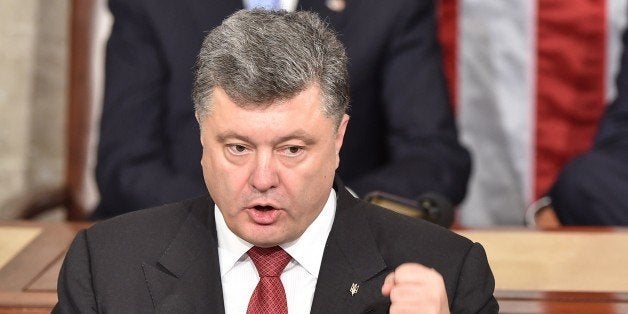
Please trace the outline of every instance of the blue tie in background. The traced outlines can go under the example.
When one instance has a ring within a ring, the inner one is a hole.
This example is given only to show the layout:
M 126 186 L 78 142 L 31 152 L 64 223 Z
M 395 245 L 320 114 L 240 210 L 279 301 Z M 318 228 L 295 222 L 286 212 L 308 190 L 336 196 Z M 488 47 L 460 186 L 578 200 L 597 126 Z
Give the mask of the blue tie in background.
M 257 8 L 260 9 L 273 10 L 277 10 L 281 8 L 280 4 L 280 0 L 249 0 L 248 3 L 248 9 L 253 9 Z

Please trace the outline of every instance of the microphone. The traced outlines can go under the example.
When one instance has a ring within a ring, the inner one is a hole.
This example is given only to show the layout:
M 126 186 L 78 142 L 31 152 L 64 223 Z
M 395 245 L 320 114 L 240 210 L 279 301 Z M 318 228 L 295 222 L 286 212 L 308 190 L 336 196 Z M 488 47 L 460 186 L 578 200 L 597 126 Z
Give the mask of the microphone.
M 425 219 L 447 228 L 450 228 L 454 220 L 454 208 L 450 201 L 447 198 L 440 194 L 435 192 L 427 192 L 419 196 L 417 200 L 419 207 L 423 209 L 426 213 L 426 217 Z
M 427 192 L 422 194 L 415 200 L 410 199 L 389 193 L 378 191 L 374 191 L 369 193 L 365 196 L 365 200 L 377 205 L 388 209 L 411 217 L 424 219 L 449 229 L 453 223 L 454 217 L 454 206 L 442 195 L 435 192 Z

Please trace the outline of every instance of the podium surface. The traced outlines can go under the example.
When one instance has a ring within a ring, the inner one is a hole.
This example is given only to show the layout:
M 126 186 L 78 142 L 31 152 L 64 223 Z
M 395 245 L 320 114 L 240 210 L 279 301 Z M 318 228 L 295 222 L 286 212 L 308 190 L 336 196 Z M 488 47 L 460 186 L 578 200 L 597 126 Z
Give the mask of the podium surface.
M 461 230 L 457 232 L 483 245 L 496 278 L 496 296 L 500 305 L 500 313 L 628 313 L 628 256 L 628 229 L 596 228 L 567 228 L 550 231 L 539 231 L 520 228 L 507 229 Z M 49 313 L 56 302 L 56 282 L 64 255 L 76 232 L 89 226 L 87 223 L 32 222 L 20 221 L 0 221 L 0 313 Z

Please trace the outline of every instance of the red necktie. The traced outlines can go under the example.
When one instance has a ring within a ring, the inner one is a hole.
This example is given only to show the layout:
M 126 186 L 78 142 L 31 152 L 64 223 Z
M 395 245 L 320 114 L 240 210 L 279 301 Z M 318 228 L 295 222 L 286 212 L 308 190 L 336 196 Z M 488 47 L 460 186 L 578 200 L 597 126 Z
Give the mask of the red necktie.
M 259 314 L 282 313 L 287 314 L 287 302 L 284 288 L 280 279 L 280 276 L 284 269 L 291 259 L 290 255 L 278 246 L 269 248 L 253 247 L 246 253 L 250 256 L 258 271 L 260 279 L 251 297 L 246 314 Z

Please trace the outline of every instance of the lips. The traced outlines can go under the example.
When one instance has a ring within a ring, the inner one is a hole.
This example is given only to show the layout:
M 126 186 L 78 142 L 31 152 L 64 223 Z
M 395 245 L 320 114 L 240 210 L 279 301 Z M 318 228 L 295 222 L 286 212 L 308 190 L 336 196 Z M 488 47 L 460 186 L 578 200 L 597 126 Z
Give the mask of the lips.
M 273 206 L 269 205 L 253 205 L 255 206 L 247 207 L 246 211 L 253 222 L 260 225 L 270 225 L 274 223 L 278 220 L 281 210 Z

